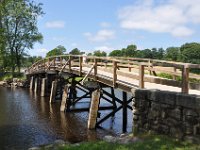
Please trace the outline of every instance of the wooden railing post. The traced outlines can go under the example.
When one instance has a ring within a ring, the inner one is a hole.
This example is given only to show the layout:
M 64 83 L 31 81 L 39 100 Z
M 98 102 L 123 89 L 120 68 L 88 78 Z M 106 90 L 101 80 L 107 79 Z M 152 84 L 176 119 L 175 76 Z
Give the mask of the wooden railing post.
M 117 62 L 115 61 L 113 61 L 113 87 L 115 88 L 116 87 L 117 75 Z
M 97 59 L 95 57 L 94 62 L 94 76 L 96 82 L 97 79 Z
M 71 72 L 71 64 L 72 56 L 70 54 L 69 59 L 69 69 Z
M 140 64 L 139 69 L 139 88 L 144 88 L 144 69 L 145 65 L 144 64 Z
M 182 93 L 184 93 L 188 94 L 189 90 L 189 85 L 188 87 L 189 83 L 189 67 L 185 65 L 184 67 L 183 65 L 182 72 Z
M 176 80 L 176 74 L 174 74 L 173 75 L 173 80 Z M 173 67 L 173 69 L 174 73 L 176 73 L 176 67 Z
M 83 56 L 80 56 L 79 59 L 79 67 L 80 71 L 79 69 L 79 75 L 82 76 L 82 68 L 83 60 Z
M 151 60 L 149 58 L 148 63 L 148 67 L 149 75 L 153 74 L 152 73 L 151 68 Z
M 63 63 L 62 65 L 62 57 L 60 57 L 60 65 L 62 68 Z

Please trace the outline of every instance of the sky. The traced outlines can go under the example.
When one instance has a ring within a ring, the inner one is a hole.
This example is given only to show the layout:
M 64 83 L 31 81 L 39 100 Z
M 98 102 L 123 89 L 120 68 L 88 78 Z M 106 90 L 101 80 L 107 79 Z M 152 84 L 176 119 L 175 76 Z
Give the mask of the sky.
M 35 44 L 34 49 L 28 51 L 30 55 L 45 56 L 47 52 L 60 45 L 64 46 L 69 53 L 72 49 L 77 48 L 88 53 L 92 52 L 95 50 L 101 50 L 108 53 L 116 49 L 121 49 L 126 47 L 131 44 L 135 44 L 138 49 L 153 48 L 166 48 L 172 46 L 180 46 L 187 42 L 200 42 L 200 0 L 56 0 L 33 0 L 37 3 L 43 3 L 42 9 L 46 13 L 38 18 L 38 29 L 43 35 L 43 44 Z

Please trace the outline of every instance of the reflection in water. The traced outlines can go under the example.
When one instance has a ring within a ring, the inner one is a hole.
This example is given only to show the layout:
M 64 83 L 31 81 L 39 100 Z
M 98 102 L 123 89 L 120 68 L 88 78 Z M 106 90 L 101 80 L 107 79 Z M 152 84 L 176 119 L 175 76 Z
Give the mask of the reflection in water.
M 60 104 L 59 102 L 52 104 L 49 103 L 49 97 L 41 97 L 28 89 L 10 88 L 0 88 L 0 150 L 8 150 L 12 149 L 19 150 L 27 149 L 27 148 L 39 145 L 47 144 L 59 139 L 67 140 L 71 142 L 92 141 L 103 137 L 108 134 L 113 134 L 121 132 L 121 124 L 119 123 L 121 120 L 120 114 L 117 118 L 116 116 L 104 123 L 102 125 L 108 129 L 112 129 L 112 131 L 104 130 L 100 129 L 94 130 L 87 130 L 87 122 L 88 114 L 87 112 L 75 113 L 62 113 L 59 108 Z

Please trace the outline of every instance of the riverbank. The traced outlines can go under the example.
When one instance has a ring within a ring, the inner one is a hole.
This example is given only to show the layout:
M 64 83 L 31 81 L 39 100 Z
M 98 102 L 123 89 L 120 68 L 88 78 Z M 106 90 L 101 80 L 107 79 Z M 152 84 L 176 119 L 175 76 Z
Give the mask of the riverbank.
M 13 78 L 13 79 L 6 80 L 0 81 L 0 86 L 7 87 L 18 87 L 25 88 L 29 87 L 29 83 L 28 80 L 24 79 Z
M 73 144 L 68 143 L 70 142 L 65 142 L 61 140 L 60 140 L 55 141 L 55 143 L 48 145 L 39 147 L 35 147 L 28 149 L 31 150 L 173 150 L 195 150 L 200 149 L 200 145 L 196 144 L 193 144 L 189 142 L 182 142 L 178 141 L 175 139 L 162 135 L 142 135 L 138 137 L 134 137 L 131 135 L 122 135 L 118 137 L 106 136 L 105 136 L 103 140 L 96 141 L 92 142 L 85 142 Z

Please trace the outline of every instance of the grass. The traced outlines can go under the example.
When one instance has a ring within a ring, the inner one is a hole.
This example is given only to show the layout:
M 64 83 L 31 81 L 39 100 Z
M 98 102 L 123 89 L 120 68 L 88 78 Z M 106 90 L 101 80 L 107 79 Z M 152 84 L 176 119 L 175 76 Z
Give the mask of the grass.
M 170 74 L 164 73 L 160 73 L 156 75 L 163 78 L 172 79 L 173 79 L 173 76 Z M 198 79 L 193 78 L 189 78 L 189 81 L 193 83 L 200 83 L 200 80 Z M 182 78 L 180 76 L 176 76 L 176 80 L 178 81 L 182 81 Z
M 149 135 L 147 136 L 141 137 L 142 139 L 142 141 L 134 143 L 128 144 L 124 144 L 110 143 L 103 141 L 91 142 L 81 143 L 81 144 L 76 146 L 72 145 L 67 145 L 64 147 L 60 147 L 59 150 L 200 150 L 200 145 L 188 143 L 189 142 L 180 142 L 168 137 L 159 135 Z
M 13 77 L 11 73 L 7 73 L 5 74 L 4 75 L 0 77 L 0 81 L 5 81 L 12 80 L 13 78 L 22 79 L 20 80 L 25 80 L 26 78 L 22 73 L 18 74 L 20 73 L 15 73 Z

